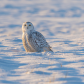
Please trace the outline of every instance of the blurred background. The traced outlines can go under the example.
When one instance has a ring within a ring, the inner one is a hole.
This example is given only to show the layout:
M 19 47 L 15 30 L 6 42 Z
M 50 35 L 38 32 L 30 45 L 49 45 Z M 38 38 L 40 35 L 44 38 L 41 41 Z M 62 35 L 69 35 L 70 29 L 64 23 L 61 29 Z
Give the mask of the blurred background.
M 0 0 L 0 18 L 1 20 L 0 25 L 2 25 L 3 29 L 6 25 L 7 28 L 9 26 L 10 28 L 14 27 L 21 26 L 23 22 L 28 21 L 32 22 L 36 27 L 37 28 L 38 26 L 42 26 L 40 24 L 42 24 L 43 26 L 44 22 L 43 20 L 50 21 L 60 21 L 55 19 L 61 18 L 65 18 L 64 22 L 66 19 L 67 18 L 83 18 L 84 16 L 84 1 L 82 0 L 44 0 L 46 1 L 38 0 L 40 1 L 36 0 L 23 0 L 25 1 L 21 0 L 5 0 L 7 1 L 3 0 L 4 1 Z M 38 21 L 39 24 L 37 24 Z M 3 24 L 4 24 L 5 24 L 4 27 Z
M 56 84 L 84 84 L 84 0 L 0 0 L 0 77 L 0 84 L 16 84 L 14 83 L 21 84 L 45 84 L 49 83 Z M 41 54 L 35 53 L 26 53 L 23 47 L 22 40 L 22 23 L 27 21 L 32 22 L 36 30 L 42 33 L 45 37 L 48 42 L 52 47 L 54 54 L 44 53 L 45 54 L 39 53 Z M 26 75 L 25 73 L 29 70 L 31 70 Z M 60 66 L 61 63 L 61 68 Z M 33 74 L 31 71 L 32 70 Z

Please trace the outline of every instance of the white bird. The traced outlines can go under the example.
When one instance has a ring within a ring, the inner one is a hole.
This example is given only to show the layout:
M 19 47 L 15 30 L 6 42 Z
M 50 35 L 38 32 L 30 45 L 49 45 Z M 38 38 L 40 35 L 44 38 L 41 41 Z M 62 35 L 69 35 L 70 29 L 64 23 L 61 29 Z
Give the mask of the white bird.
M 23 31 L 22 37 L 23 45 L 27 53 L 28 52 L 39 52 L 48 51 L 52 51 L 50 46 L 49 45 L 46 41 L 44 37 L 41 33 L 34 30 L 34 27 L 32 23 L 30 22 L 25 22 L 24 24 L 23 22 L 22 29 L 22 33 Z

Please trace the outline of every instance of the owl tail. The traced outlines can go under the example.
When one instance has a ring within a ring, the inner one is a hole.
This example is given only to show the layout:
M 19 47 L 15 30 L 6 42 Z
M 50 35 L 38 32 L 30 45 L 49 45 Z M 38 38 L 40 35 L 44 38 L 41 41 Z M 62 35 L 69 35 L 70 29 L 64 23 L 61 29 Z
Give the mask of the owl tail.
M 46 51 L 50 51 L 53 52 L 51 49 L 51 47 L 46 47 L 43 49 L 46 53 Z

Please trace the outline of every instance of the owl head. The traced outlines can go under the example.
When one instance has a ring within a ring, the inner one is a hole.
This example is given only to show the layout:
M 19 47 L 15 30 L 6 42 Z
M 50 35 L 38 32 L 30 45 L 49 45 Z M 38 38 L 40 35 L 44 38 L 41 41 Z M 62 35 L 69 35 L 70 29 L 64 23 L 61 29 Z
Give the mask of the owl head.
M 24 24 L 23 22 L 22 29 L 23 32 L 28 32 L 35 29 L 34 28 L 34 27 L 32 23 L 30 22 L 25 22 Z

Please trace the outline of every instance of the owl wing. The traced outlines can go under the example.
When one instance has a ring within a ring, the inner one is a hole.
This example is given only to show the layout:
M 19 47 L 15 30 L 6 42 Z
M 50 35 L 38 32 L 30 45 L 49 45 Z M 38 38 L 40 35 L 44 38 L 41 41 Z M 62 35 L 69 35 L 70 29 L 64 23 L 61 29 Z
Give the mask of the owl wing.
M 46 41 L 43 35 L 40 33 L 36 31 L 34 32 L 33 32 L 29 35 L 28 40 L 29 38 L 29 44 L 30 44 L 32 48 L 34 48 L 35 51 L 42 51 L 40 50 L 44 47 L 50 47 Z

